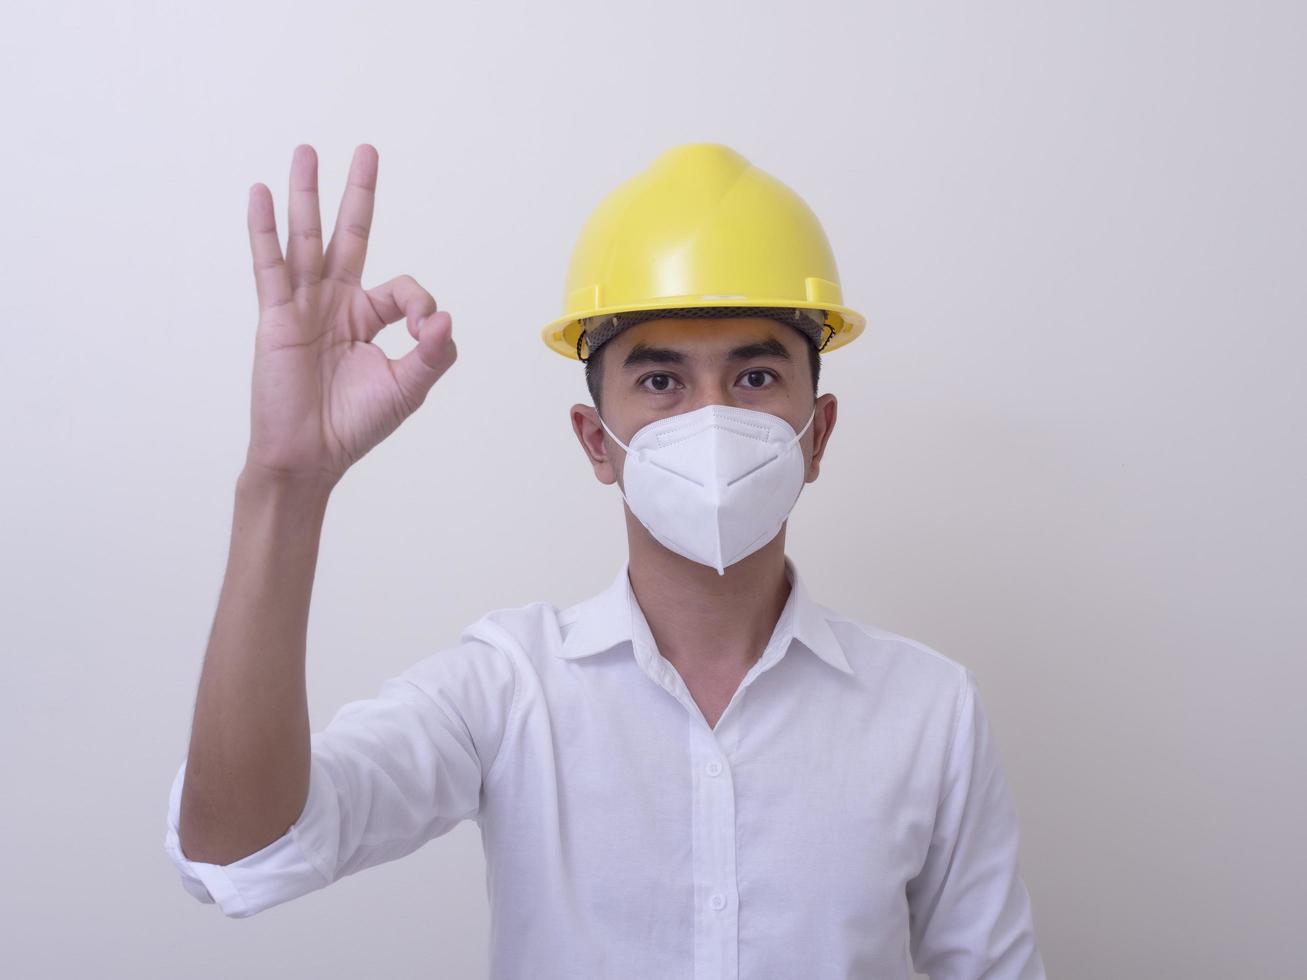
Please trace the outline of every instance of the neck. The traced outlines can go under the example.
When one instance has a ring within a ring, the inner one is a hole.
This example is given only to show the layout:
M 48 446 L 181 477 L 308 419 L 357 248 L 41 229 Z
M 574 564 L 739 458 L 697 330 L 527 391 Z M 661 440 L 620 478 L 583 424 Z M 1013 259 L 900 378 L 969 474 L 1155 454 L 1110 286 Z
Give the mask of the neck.
M 769 544 L 725 569 L 725 575 L 668 550 L 652 538 L 628 509 L 626 513 L 630 557 L 628 574 L 635 597 L 649 625 L 660 654 L 682 673 L 741 673 L 760 658 L 791 592 L 784 565 L 785 524 Z

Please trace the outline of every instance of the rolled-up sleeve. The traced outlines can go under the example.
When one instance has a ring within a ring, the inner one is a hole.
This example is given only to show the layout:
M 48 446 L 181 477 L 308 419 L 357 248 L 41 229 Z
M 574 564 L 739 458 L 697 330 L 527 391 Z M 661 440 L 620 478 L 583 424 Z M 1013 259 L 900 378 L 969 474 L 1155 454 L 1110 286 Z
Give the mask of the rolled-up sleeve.
M 510 721 L 516 687 L 512 658 L 484 641 L 465 638 L 459 645 L 434 653 L 399 675 L 384 681 L 376 697 L 345 703 L 323 731 L 311 733 L 309 789 L 303 811 L 283 835 L 261 849 L 226 865 L 190 860 L 181 851 L 178 827 L 186 760 L 178 767 L 170 791 L 164 849 L 180 873 L 183 887 L 201 902 L 216 904 L 227 917 L 243 918 L 323 887 L 347 875 L 408 854 L 479 812 L 483 776 L 495 763 Z
M 965 667 L 954 715 L 954 730 L 929 852 L 921 871 L 906 886 L 910 913 L 910 950 L 915 971 L 937 980 L 1044 980 L 1045 971 L 1035 938 L 1030 899 L 1018 869 L 1018 824 L 1015 808 L 973 672 Z

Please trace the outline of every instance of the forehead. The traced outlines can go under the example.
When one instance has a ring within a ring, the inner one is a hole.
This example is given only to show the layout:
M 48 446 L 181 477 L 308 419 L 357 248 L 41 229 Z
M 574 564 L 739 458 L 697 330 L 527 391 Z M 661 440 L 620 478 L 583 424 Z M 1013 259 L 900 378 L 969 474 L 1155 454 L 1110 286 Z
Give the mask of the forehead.
M 613 348 L 610 363 L 618 361 L 638 344 L 648 347 L 668 348 L 681 351 L 690 359 L 721 359 L 733 349 L 742 345 L 771 339 L 780 342 L 795 359 L 803 353 L 802 344 L 805 340 L 798 331 L 765 317 L 689 318 L 678 317 L 649 320 L 627 328 L 603 346 Z

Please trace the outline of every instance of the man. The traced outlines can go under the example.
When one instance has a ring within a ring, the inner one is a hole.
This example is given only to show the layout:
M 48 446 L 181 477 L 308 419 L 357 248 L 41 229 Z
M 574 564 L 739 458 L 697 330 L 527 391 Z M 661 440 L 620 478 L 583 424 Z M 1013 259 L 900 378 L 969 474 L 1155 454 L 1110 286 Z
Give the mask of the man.
M 409 276 L 360 288 L 378 166 L 374 148 L 358 147 L 330 245 L 321 253 L 314 152 L 299 146 L 292 162 L 287 255 L 282 259 L 267 187 L 252 187 L 249 224 L 259 302 L 250 447 L 237 487 L 229 564 L 202 672 L 188 755 L 173 780 L 165 845 L 191 893 L 233 917 L 248 916 L 415 849 L 470 817 L 482 830 L 490 904 L 493 977 L 750 978 L 909 977 L 911 964 L 933 978 L 1043 978 L 1028 896 L 1017 870 L 1017 818 L 971 670 L 913 640 L 844 617 L 813 601 L 784 549 L 786 518 L 805 484 L 815 480 L 836 419 L 836 397 L 816 394 L 821 354 L 856 338 L 864 319 L 843 304 L 833 259 L 817 219 L 795 193 L 724 146 L 694 143 L 671 149 L 607 197 L 582 230 L 569 268 L 564 314 L 542 330 L 550 348 L 585 362 L 593 404 L 572 406 L 571 424 L 598 480 L 617 485 L 626 505 L 629 558 L 603 593 L 562 609 L 546 602 L 491 612 L 368 698 L 342 706 L 325 730 L 309 735 L 304 678 L 306 621 L 321 524 L 329 494 L 345 471 L 416 409 L 455 357 L 451 317 Z M 402 316 L 418 345 L 393 362 L 369 341 Z

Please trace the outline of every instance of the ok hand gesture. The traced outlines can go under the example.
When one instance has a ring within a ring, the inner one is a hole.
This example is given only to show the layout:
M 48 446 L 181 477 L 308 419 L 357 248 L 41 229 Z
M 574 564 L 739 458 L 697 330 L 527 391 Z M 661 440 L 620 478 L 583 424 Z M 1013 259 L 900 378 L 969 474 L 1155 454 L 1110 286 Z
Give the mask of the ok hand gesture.
M 295 148 L 290 171 L 289 230 L 285 259 L 280 248 L 271 193 L 262 182 L 250 187 L 248 224 L 259 308 L 252 386 L 251 433 L 245 468 L 276 479 L 305 480 L 332 487 L 348 469 L 422 404 L 429 389 L 457 358 L 450 313 L 438 310 L 433 296 L 409 275 L 401 275 L 368 290 L 360 285 L 374 207 L 378 168 L 378 152 L 368 144 L 357 146 L 331 238 L 324 255 L 317 185 L 317 156 L 307 143 Z M 417 345 L 404 356 L 393 360 L 371 341 L 385 326 L 404 317 Z

